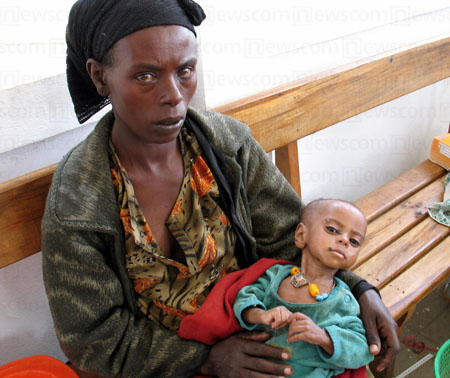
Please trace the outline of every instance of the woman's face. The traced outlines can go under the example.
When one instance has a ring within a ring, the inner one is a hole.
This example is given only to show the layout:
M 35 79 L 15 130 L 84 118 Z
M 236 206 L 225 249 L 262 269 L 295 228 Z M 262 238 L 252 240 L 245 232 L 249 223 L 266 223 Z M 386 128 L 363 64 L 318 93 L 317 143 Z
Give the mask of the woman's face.
M 172 25 L 146 28 L 131 34 L 118 41 L 112 49 L 110 63 L 104 69 L 103 79 L 114 110 L 115 118 L 114 128 L 121 128 L 121 132 L 127 133 L 145 143 L 166 143 L 172 140 L 177 136 L 186 116 L 188 106 L 193 96 L 197 86 L 197 75 L 196 71 L 197 57 L 197 44 L 194 34 L 185 27 Z

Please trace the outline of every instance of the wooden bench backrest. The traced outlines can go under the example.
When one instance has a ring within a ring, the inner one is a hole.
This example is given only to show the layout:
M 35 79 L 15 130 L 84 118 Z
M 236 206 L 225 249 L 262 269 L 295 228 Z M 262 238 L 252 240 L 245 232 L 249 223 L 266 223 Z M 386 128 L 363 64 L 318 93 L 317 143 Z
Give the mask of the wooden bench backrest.
M 450 76 L 450 37 L 441 39 L 380 55 L 287 84 L 214 109 L 247 123 L 251 128 L 253 135 L 266 151 L 276 151 L 276 163 L 300 195 L 300 184 L 298 164 L 297 140 L 301 138 L 370 109 L 446 78 Z M 53 165 L 0 184 L 0 268 L 40 251 L 40 225 L 46 197 L 55 165 Z
M 251 127 L 253 135 L 266 151 L 276 151 L 276 164 L 297 191 L 301 195 L 297 145 L 297 140 L 380 105 L 434 83 L 450 76 L 450 41 L 448 37 L 379 55 L 328 71 L 298 80 L 215 109 L 245 122 Z
M 56 164 L 37 170 L 25 175 L 12 179 L 0 184 L 0 255 L 0 268 L 15 262 L 40 251 L 41 247 L 41 221 L 44 210 L 46 198 Z

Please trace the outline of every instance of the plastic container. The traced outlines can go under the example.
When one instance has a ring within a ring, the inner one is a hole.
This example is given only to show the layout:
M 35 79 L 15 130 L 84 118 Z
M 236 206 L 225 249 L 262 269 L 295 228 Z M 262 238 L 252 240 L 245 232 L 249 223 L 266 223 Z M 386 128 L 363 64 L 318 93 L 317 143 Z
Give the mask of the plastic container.
M 450 339 L 448 339 L 439 349 L 436 355 L 434 363 L 434 373 L 436 378 L 450 378 Z
M 52 357 L 44 355 L 38 355 L 20 359 L 9 363 L 0 367 L 0 378 L 79 378 L 77 374 L 72 369 L 62 362 Z

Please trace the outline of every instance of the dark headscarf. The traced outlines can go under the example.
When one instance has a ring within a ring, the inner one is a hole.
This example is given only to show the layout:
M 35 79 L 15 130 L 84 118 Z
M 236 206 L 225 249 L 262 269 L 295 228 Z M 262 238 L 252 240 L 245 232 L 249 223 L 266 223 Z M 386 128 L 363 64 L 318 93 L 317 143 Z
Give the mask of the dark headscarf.
M 201 7 L 192 0 L 78 0 L 73 6 L 70 13 L 66 32 L 67 52 L 67 77 L 69 90 L 78 120 L 81 124 L 109 103 L 109 99 L 99 95 L 86 70 L 86 62 L 90 57 L 101 62 L 111 47 L 119 40 L 132 33 L 151 26 L 170 25 L 180 25 L 186 27 L 195 34 L 194 26 L 198 26 L 206 17 Z

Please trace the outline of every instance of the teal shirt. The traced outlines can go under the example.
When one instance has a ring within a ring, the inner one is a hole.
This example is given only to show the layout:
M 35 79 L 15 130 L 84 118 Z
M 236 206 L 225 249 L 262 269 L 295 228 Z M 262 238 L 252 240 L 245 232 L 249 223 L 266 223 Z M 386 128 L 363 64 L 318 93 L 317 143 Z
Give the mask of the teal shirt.
M 334 348 L 334 353 L 331 357 L 319 346 L 302 341 L 287 343 L 288 326 L 281 330 L 268 330 L 274 336 L 266 343 L 283 347 L 291 351 L 291 359 L 289 363 L 294 369 L 293 377 L 310 378 L 332 377 L 341 373 L 346 369 L 355 369 L 367 364 L 374 359 L 369 352 L 368 346 L 362 321 L 359 317 L 359 305 L 344 282 L 335 277 L 336 285 L 334 289 L 326 300 L 311 304 L 296 304 L 285 301 L 278 294 L 278 288 L 283 279 L 288 276 L 293 265 L 273 265 L 253 284 L 242 288 L 236 298 L 234 305 L 235 314 L 244 329 L 251 330 L 262 327 L 258 325 L 247 325 L 242 318 L 242 311 L 248 307 L 257 306 L 267 309 L 283 305 L 292 312 L 300 312 L 308 316 L 319 326 L 327 331 L 331 338 Z

